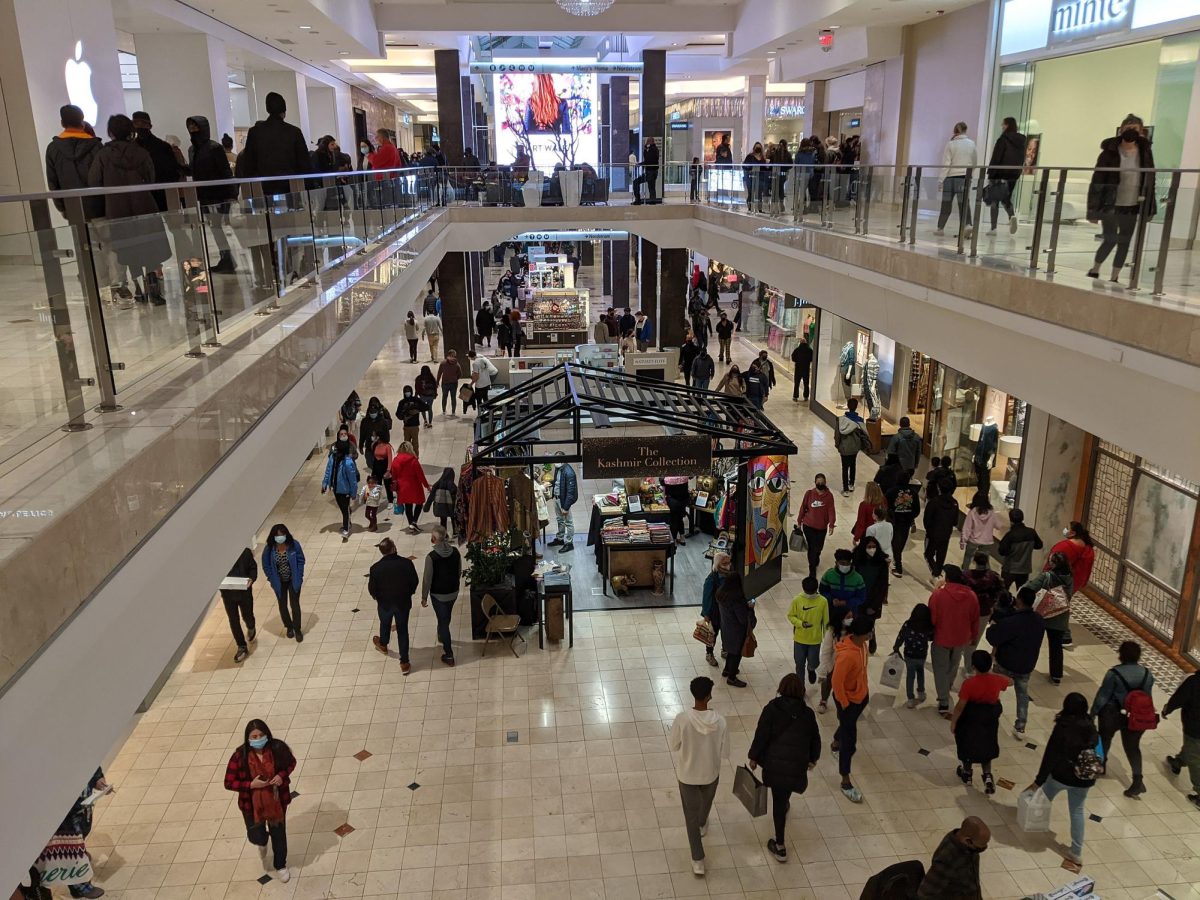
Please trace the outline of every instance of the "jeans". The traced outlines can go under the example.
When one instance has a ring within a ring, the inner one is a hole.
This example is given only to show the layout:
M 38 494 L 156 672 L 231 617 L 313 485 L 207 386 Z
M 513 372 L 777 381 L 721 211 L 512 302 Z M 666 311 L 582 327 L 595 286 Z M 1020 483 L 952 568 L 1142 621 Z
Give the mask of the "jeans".
M 1045 634 L 1048 648 L 1049 664 L 1049 674 L 1052 679 L 1059 679 L 1063 677 L 1064 660 L 1063 643 L 1066 632 L 1047 628 Z
M 447 399 L 450 400 L 451 411 L 452 415 L 457 413 L 457 381 L 442 382 L 441 389 L 441 410 L 444 416 L 446 412 Z
M 565 508 L 556 502 L 557 520 L 557 527 L 556 536 L 564 545 L 573 543 L 574 535 L 574 523 L 569 508 Z
M 906 695 L 908 700 L 915 700 L 914 681 L 917 693 L 925 694 L 925 659 L 912 659 L 905 657 L 904 659 L 906 670 Z
M 708 785 L 692 785 L 679 782 L 679 792 L 684 815 L 686 832 L 688 837 L 692 859 L 696 861 L 703 860 L 705 856 L 700 831 L 708 819 L 719 782 L 719 778 Z
M 1049 776 L 1041 788 L 1044 794 L 1051 800 L 1062 791 L 1066 791 L 1070 819 L 1071 841 L 1071 852 L 1078 857 L 1082 854 L 1086 817 L 1084 806 L 1089 788 L 1064 785 Z
M 929 566 L 932 575 L 935 579 L 940 576 L 945 562 L 949 543 L 950 535 L 940 536 L 931 536 L 927 534 L 925 545 L 925 558 Z
M 834 739 L 839 744 L 839 773 L 847 780 L 851 770 L 851 761 L 857 747 L 857 723 L 868 702 L 869 697 L 858 703 L 851 703 L 845 707 L 841 706 L 835 696 L 834 700 L 839 724 Z
M 816 577 L 821 555 L 827 534 L 826 529 L 815 529 L 803 524 L 802 529 L 808 548 L 807 552 L 810 576 Z
M 935 644 L 931 644 L 931 663 L 933 671 L 936 695 L 939 708 L 948 708 L 950 692 L 954 681 L 955 674 L 960 666 L 964 651 L 968 645 L 949 647 L 945 647 Z
M 271 844 L 273 857 L 273 867 L 277 870 L 285 868 L 287 864 L 287 838 L 285 821 L 280 821 L 276 823 L 254 823 L 253 814 L 243 810 L 243 816 L 247 831 L 247 839 L 256 846 L 265 847 L 269 838 Z
M 1122 746 L 1130 766 L 1132 777 L 1135 783 L 1141 780 L 1143 772 L 1140 744 L 1144 732 L 1138 731 L 1131 731 L 1122 725 L 1118 729 L 1101 728 L 1099 732 L 1104 752 L 1104 757 L 1106 764 L 1111 758 L 1110 749 L 1115 735 L 1119 732 Z M 1103 723 L 1105 718 L 1101 714 L 1100 719 Z
M 350 507 L 351 495 L 336 493 L 335 498 L 338 507 L 342 514 L 342 531 L 347 532 L 350 530 Z
M 1117 252 L 1113 259 L 1113 267 L 1119 269 L 1124 265 L 1130 243 L 1136 230 L 1139 208 L 1137 205 L 1116 207 L 1102 214 L 1101 220 L 1102 232 L 1102 241 L 1095 255 L 1094 264 L 1098 268 L 1115 248 Z
M 1016 702 L 1016 712 L 1015 725 L 1018 730 L 1023 730 L 1028 720 L 1029 694 L 1028 686 L 1030 674 L 1016 674 L 998 665 L 993 665 L 993 671 L 1012 679 Z
M 806 366 L 803 371 L 797 370 L 794 376 L 793 395 L 793 399 L 799 399 L 799 395 L 801 384 L 803 384 L 803 400 L 809 400 L 809 380 L 810 374 L 809 367 Z
M 277 593 L 277 598 L 281 620 L 286 630 L 301 631 L 301 625 L 300 592 L 292 584 L 290 579 L 282 583 Z
M 777 787 L 771 787 L 772 811 L 776 842 L 780 845 L 784 844 L 785 838 L 786 820 L 790 807 L 791 790 Z
M 942 190 L 941 208 L 938 220 L 938 230 L 943 230 L 950 217 L 953 203 L 957 197 L 962 224 L 966 227 L 971 227 L 971 214 L 965 193 L 965 175 L 945 177 Z
M 903 573 L 902 557 L 912 526 L 912 520 L 893 518 L 892 561 L 893 570 L 898 573 Z
M 711 379 L 706 377 L 704 378 L 697 377 L 693 379 L 693 387 L 697 390 L 708 391 Z
M 380 624 L 379 634 L 380 644 L 386 648 L 389 643 L 393 622 L 397 633 L 399 658 L 402 663 L 409 663 L 409 631 L 408 626 L 411 609 L 411 603 L 400 607 L 381 604 L 377 605 Z
M 454 605 L 457 594 L 451 600 L 440 600 L 436 597 L 430 598 L 437 621 L 437 638 L 442 644 L 444 656 L 453 657 L 453 647 L 450 629 L 450 624 Z
M 976 552 L 982 552 L 986 553 L 990 556 L 994 544 L 990 543 L 986 544 L 979 544 L 971 542 L 966 542 L 964 549 L 964 556 L 960 567 L 965 571 L 971 567 L 973 558 Z
M 221 595 L 224 607 L 227 614 L 233 638 L 238 648 L 246 648 L 247 641 L 241 625 L 241 620 L 245 621 L 246 627 L 253 632 L 256 627 L 253 606 L 253 595 L 251 591 L 222 591 Z
M 856 472 L 857 453 L 850 455 L 840 455 L 843 491 L 848 491 L 855 484 Z
M 815 672 L 819 664 L 820 644 L 811 645 L 799 643 L 794 643 L 794 651 L 795 671 L 797 675 L 803 677 L 805 667 L 811 672 Z

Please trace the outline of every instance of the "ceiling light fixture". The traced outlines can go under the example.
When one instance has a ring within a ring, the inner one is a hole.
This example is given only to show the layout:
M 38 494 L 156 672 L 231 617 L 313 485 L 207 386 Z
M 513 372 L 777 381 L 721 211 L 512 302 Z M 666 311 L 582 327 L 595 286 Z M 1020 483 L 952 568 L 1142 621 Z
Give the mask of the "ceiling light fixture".
M 582 17 L 589 17 L 598 15 L 609 9 L 613 4 L 614 0 L 555 0 L 559 8 L 571 15 Z
M 312 30 L 312 26 L 308 25 L 300 25 L 302 26 L 298 26 L 300 30 Z

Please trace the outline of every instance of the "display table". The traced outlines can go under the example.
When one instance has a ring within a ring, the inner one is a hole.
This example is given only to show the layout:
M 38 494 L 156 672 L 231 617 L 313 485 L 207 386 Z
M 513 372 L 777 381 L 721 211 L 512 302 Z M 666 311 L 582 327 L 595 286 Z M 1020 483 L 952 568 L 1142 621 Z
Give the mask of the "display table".
M 561 347 L 573 349 L 575 345 L 585 343 L 588 337 L 589 293 L 586 289 L 545 289 L 536 291 L 533 297 L 525 305 L 526 347 Z
M 656 505 L 644 508 L 642 512 L 630 514 L 624 506 L 618 507 L 603 507 L 599 502 L 605 495 L 596 495 L 594 499 L 589 524 L 587 541 L 586 546 L 595 546 L 598 569 L 602 566 L 602 546 L 600 542 L 600 534 L 605 522 L 617 518 L 623 519 L 630 515 L 653 522 L 670 522 L 670 509 L 664 505 L 660 506 Z
M 538 613 L 539 649 L 544 649 L 547 616 L 546 612 L 547 602 L 554 598 L 561 599 L 568 632 L 568 646 L 573 648 L 573 593 L 569 565 L 566 572 L 548 573 L 538 579 Z
M 651 589 L 652 581 L 650 574 L 653 561 L 660 561 L 664 563 L 666 574 L 669 578 L 669 593 L 673 594 L 675 579 L 675 568 L 674 563 L 676 546 L 673 542 L 668 544 L 638 544 L 626 543 L 612 544 L 606 543 L 602 544 L 601 567 L 603 590 L 605 596 L 609 595 L 609 582 L 615 561 L 619 570 L 617 575 L 633 569 L 636 573 L 636 589 Z

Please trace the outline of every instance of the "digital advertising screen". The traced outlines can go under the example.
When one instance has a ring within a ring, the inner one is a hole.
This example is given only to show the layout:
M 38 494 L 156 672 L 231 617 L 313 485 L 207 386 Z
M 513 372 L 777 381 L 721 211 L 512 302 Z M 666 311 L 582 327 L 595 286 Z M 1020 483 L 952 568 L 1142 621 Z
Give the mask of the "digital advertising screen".
M 596 75 L 589 73 L 506 73 L 493 75 L 497 140 L 496 159 L 499 164 L 512 165 L 522 152 L 531 160 L 530 166 L 549 174 L 558 164 L 569 166 L 585 163 L 598 167 L 598 106 L 596 100 Z

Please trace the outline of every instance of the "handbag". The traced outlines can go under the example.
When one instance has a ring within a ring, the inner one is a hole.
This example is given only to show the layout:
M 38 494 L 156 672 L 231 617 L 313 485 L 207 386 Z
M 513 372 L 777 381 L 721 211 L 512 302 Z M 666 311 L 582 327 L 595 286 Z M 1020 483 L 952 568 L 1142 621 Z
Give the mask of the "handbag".
M 768 788 L 745 766 L 739 766 L 736 771 L 733 789 L 733 794 L 753 817 L 760 817 L 766 814 L 768 803 Z
M 752 629 L 747 632 L 746 638 L 743 643 L 741 655 L 744 658 L 752 658 L 758 645 Z
M 1052 618 L 1069 611 L 1070 607 L 1070 599 L 1061 585 L 1043 590 L 1039 594 L 1035 603 L 1035 612 L 1044 619 Z
M 1017 824 L 1024 831 L 1028 833 L 1046 832 L 1050 830 L 1050 823 L 1051 803 L 1040 787 L 1033 790 L 1023 792 L 1019 795 L 1017 811 Z
M 57 885 L 82 884 L 91 881 L 93 874 L 90 857 L 86 851 L 84 836 L 77 834 L 57 834 L 51 838 L 34 865 L 40 875 L 40 883 L 51 888 Z
M 797 525 L 793 525 L 792 531 L 789 540 L 789 548 L 792 552 L 801 553 L 807 552 L 807 542 L 803 531 L 801 527 Z
M 991 205 L 1005 203 L 1010 200 L 1010 189 L 1008 181 L 996 179 L 989 181 L 985 189 L 983 201 L 986 205 Z
M 880 686 L 895 689 L 899 687 L 901 680 L 901 676 L 904 666 L 903 659 L 899 653 L 893 653 L 884 660 L 883 667 L 880 678 Z
M 716 639 L 716 634 L 710 622 L 704 618 L 697 621 L 693 634 L 693 638 L 711 648 L 715 645 Z
M 473 387 L 468 384 L 463 384 L 459 390 L 459 397 L 464 404 L 470 403 L 472 401 L 475 392 Z

